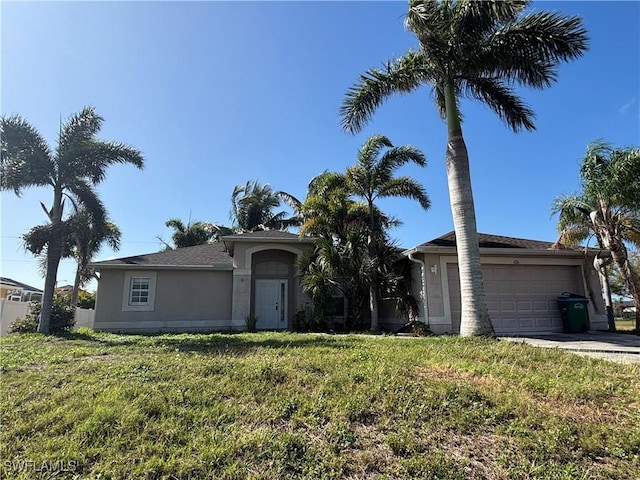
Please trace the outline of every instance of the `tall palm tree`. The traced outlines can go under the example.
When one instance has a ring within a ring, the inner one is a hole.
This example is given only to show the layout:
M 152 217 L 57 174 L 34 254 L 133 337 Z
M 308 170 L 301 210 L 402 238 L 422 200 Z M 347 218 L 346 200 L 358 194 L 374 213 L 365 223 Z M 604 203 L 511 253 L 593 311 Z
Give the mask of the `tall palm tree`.
M 418 38 L 419 47 L 396 60 L 389 60 L 384 69 L 369 69 L 348 91 L 340 109 L 343 128 L 350 133 L 358 133 L 371 118 L 378 107 L 392 94 L 406 94 L 426 85 L 431 88 L 438 113 L 447 124 L 448 136 L 446 160 L 450 200 L 455 228 L 462 297 L 461 335 L 493 335 L 493 329 L 486 304 L 482 276 L 468 155 L 462 132 L 461 99 L 466 97 L 480 101 L 489 107 L 514 131 L 534 129 L 534 114 L 515 93 L 513 86 L 520 85 L 540 89 L 550 86 L 556 80 L 559 63 L 580 57 L 587 48 L 587 36 L 580 19 L 547 12 L 524 13 L 531 2 L 516 0 L 490 1 L 468 0 L 410 0 L 405 24 Z
M 597 141 L 589 145 L 580 170 L 582 190 L 579 194 L 561 196 L 556 199 L 551 212 L 559 214 L 559 230 L 563 232 L 568 243 L 584 240 L 589 232 L 593 232 L 603 247 L 609 250 L 621 276 L 624 280 L 636 306 L 636 329 L 640 334 L 640 273 L 634 267 L 630 259 L 627 243 L 640 247 L 640 148 L 614 148 L 603 142 Z
M 348 168 L 346 174 L 346 184 L 348 191 L 354 195 L 363 199 L 367 207 L 368 219 L 368 245 L 369 257 L 375 262 L 379 260 L 377 246 L 384 231 L 382 225 L 376 224 L 374 203 L 378 198 L 397 197 L 415 199 L 426 211 L 430 206 L 430 202 L 424 188 L 412 178 L 406 176 L 394 177 L 395 171 L 401 166 L 407 163 L 412 162 L 420 166 L 426 166 L 426 161 L 422 152 L 412 146 L 394 147 L 388 138 L 382 135 L 373 135 L 364 144 L 358 153 L 358 163 Z M 369 289 L 369 304 L 371 312 L 371 331 L 377 331 L 379 327 L 378 322 L 378 301 L 377 288 L 379 283 L 377 276 L 373 271 Z M 384 148 L 388 149 L 382 153 Z
M 144 160 L 140 151 L 123 143 L 100 140 L 96 138 L 104 121 L 92 107 L 85 107 L 82 111 L 73 115 L 61 125 L 56 150 L 50 149 L 41 134 L 25 120 L 17 115 L 0 118 L 1 143 L 0 186 L 1 190 L 13 190 L 18 197 L 23 189 L 31 187 L 50 187 L 53 191 L 53 200 L 49 209 L 41 202 L 49 221 L 50 234 L 47 244 L 47 265 L 41 313 L 37 331 L 49 334 L 51 310 L 58 268 L 63 248 L 63 221 L 66 198 L 77 207 L 84 207 L 96 223 L 102 222 L 107 214 L 94 188 L 105 179 L 108 166 L 117 163 L 127 163 L 142 169 Z
M 297 225 L 298 221 L 297 217 L 287 219 L 287 212 L 283 211 L 274 214 L 274 209 L 280 207 L 282 201 L 289 201 L 294 198 L 285 192 L 275 191 L 268 185 L 262 185 L 257 181 L 247 181 L 245 185 L 238 185 L 234 188 L 231 198 L 232 206 L 230 217 L 233 223 L 232 229 L 237 232 L 249 232 L 273 229 L 285 230 L 289 227 Z

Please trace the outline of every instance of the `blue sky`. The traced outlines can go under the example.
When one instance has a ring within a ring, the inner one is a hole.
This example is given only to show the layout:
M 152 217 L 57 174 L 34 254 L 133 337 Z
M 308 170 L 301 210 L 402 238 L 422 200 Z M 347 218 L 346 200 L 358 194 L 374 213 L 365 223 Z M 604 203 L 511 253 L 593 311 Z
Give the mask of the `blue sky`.
M 163 225 L 171 217 L 229 224 L 230 196 L 234 186 L 255 179 L 303 199 L 309 179 L 325 170 L 342 171 L 356 160 L 357 150 L 370 135 L 382 132 L 396 145 L 412 144 L 424 151 L 428 161 L 427 168 L 407 167 L 399 171 L 421 181 L 430 195 L 433 208 L 426 212 L 409 200 L 381 201 L 382 209 L 405 222 L 392 233 L 400 245 L 408 248 L 453 230 L 444 164 L 446 128 L 435 112 L 428 89 L 388 100 L 362 132 L 354 137 L 341 131 L 338 110 L 347 89 L 357 80 L 359 74 L 417 45 L 413 36 L 402 27 L 407 2 L 1 2 L 1 113 L 22 115 L 54 146 L 60 121 L 90 104 L 106 119 L 100 137 L 132 144 L 143 152 L 147 166 L 141 171 L 129 166 L 114 166 L 99 190 L 112 219 L 122 229 L 122 246 L 116 254 L 105 247 L 98 259 L 153 252 L 162 248 L 157 235 L 170 239 L 171 230 Z M 578 190 L 578 165 L 588 143 L 600 138 L 619 146 L 640 144 L 640 2 L 537 2 L 531 7 L 582 16 L 590 37 L 590 50 L 583 58 L 561 67 L 557 84 L 545 91 L 522 90 L 521 95 L 537 114 L 537 131 L 513 134 L 485 106 L 463 102 L 465 140 L 469 151 L 478 225 L 480 232 L 552 241 L 556 239 L 555 222 L 548 210 L 557 195 Z M 1 275 L 42 288 L 44 282 L 31 255 L 24 252 L 19 237 L 31 227 L 46 220 L 38 202 L 51 203 L 52 193 L 45 189 L 31 189 L 18 198 L 11 192 L 1 192 Z M 73 283 L 74 262 L 62 261 L 57 284 Z

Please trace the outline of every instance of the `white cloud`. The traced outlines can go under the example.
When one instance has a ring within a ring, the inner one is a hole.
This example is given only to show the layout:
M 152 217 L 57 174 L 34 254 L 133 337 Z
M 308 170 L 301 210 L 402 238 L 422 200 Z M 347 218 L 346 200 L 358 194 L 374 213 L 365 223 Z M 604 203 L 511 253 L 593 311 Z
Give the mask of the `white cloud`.
M 637 104 L 637 98 L 634 97 L 624 104 L 618 109 L 618 113 L 622 115 L 626 113 L 635 105 Z

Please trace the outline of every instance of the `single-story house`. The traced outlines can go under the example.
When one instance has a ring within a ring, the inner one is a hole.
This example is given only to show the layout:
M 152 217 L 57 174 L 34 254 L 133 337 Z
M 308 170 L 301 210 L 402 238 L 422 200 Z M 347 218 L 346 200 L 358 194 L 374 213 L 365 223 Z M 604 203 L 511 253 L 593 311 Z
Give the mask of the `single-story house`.
M 43 291 L 39 289 L 15 280 L 5 277 L 0 277 L 0 298 L 14 301 L 25 302 L 29 302 L 33 300 L 41 300 L 43 293 Z
M 292 315 L 310 306 L 310 301 L 302 292 L 296 269 L 296 260 L 314 244 L 312 239 L 281 231 L 265 231 L 224 236 L 220 242 L 94 263 L 90 265 L 101 275 L 98 284 L 94 325 L 95 330 L 126 332 L 166 332 L 232 330 L 246 330 L 248 317 L 256 317 L 256 329 L 283 330 L 292 328 Z
M 292 317 L 296 312 L 307 310 L 312 304 L 302 290 L 296 268 L 296 259 L 313 246 L 313 240 L 277 230 L 224 236 L 221 242 L 93 263 L 92 267 L 100 273 L 94 327 L 98 330 L 128 332 L 243 330 L 247 328 L 247 319 L 254 316 L 258 330 L 283 330 L 292 328 Z M 607 324 L 598 276 L 592 265 L 594 252 L 581 249 L 556 249 L 552 243 L 483 234 L 479 234 L 481 259 L 488 306 L 496 332 L 502 334 L 519 334 L 562 331 L 562 322 L 556 300 L 564 291 L 588 297 L 589 329 L 606 329 Z M 460 292 L 455 241 L 455 234 L 451 233 L 402 252 L 412 264 L 412 283 L 415 297 L 419 299 L 421 320 L 435 333 L 458 333 L 460 325 Z M 387 304 L 381 306 L 380 325 L 387 330 L 396 330 L 404 323 Z

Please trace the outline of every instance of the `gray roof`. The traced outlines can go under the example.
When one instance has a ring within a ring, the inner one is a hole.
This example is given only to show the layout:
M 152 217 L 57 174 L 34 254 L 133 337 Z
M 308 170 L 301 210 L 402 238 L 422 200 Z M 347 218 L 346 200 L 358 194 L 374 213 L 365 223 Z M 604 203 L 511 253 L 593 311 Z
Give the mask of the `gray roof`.
M 555 244 L 551 242 L 533 240 L 503 236 L 482 233 L 478 233 L 479 248 L 511 248 L 520 249 L 543 250 L 552 250 Z M 456 247 L 456 241 L 455 232 L 452 231 L 442 236 L 419 245 L 419 247 Z M 559 247 L 565 249 L 567 247 Z
M 181 248 L 153 253 L 139 255 L 92 263 L 91 266 L 98 270 L 102 267 L 119 267 L 121 266 L 132 267 L 215 267 L 223 269 L 232 268 L 232 258 L 226 250 L 224 244 L 218 242 L 189 247 Z
M 35 292 L 42 293 L 43 291 L 37 288 L 28 285 L 18 281 L 5 277 L 0 277 L 0 283 L 12 287 L 18 288 L 24 290 Z
M 222 241 L 239 241 L 248 240 L 246 241 L 273 240 L 306 241 L 313 241 L 313 239 L 306 237 L 300 237 L 299 235 L 284 231 L 276 230 L 263 231 L 249 232 L 223 236 Z

